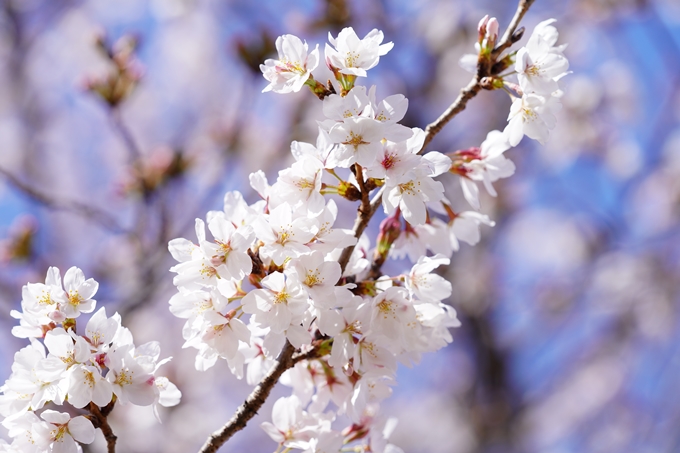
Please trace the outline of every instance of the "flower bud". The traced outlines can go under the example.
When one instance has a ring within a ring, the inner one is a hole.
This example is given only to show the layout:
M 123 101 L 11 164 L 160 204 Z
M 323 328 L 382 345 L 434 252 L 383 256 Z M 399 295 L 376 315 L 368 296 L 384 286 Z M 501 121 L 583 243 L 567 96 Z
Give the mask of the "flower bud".
M 479 29 L 479 40 L 483 53 L 490 53 L 494 48 L 497 40 L 499 29 L 499 24 L 496 18 L 494 17 L 489 19 L 484 23 L 483 30 L 484 33 L 482 35 L 482 28 Z M 488 16 L 484 17 L 488 19 Z
M 485 15 L 480 21 L 478 24 L 478 41 L 480 45 L 481 45 L 486 35 L 487 29 L 487 25 L 489 21 L 489 15 Z
M 494 17 L 489 20 L 489 21 L 487 25 L 487 38 L 495 43 L 497 39 L 499 30 L 499 25 L 498 20 Z
M 383 262 L 392 245 L 400 235 L 401 231 L 400 211 L 398 208 L 393 215 L 384 219 L 380 225 L 380 230 L 377 239 L 376 252 L 375 250 L 376 256 L 383 257 Z

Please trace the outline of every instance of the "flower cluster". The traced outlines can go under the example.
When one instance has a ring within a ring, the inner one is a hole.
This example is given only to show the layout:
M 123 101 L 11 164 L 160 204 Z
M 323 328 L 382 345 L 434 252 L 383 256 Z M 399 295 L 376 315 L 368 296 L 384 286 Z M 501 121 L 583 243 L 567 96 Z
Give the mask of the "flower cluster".
M 324 119 L 319 124 L 317 143 L 292 142 L 291 150 L 295 163 L 280 172 L 271 186 L 262 172 L 250 174 L 250 184 L 262 199 L 249 205 L 238 191 L 225 194 L 223 210 L 208 212 L 206 220 L 196 219 L 196 240 L 173 239 L 168 248 L 179 263 L 172 268 L 178 292 L 170 301 L 170 312 L 186 320 L 183 332 L 186 347 L 197 348 L 196 369 L 205 370 L 224 358 L 233 373 L 241 379 L 247 364 L 247 381 L 253 385 L 263 377 L 287 342 L 299 350 L 315 352 L 309 359 L 299 361 L 281 379 L 293 388 L 293 395 L 275 402 L 272 422 L 261 427 L 283 447 L 311 452 L 336 452 L 356 441 L 355 451 L 388 452 L 401 451 L 387 442 L 395 423 L 378 416 L 379 403 L 390 394 L 399 362 L 408 365 L 419 360 L 420 354 L 437 350 L 453 340 L 448 329 L 459 325 L 454 309 L 441 302 L 451 295 L 451 284 L 434 272 L 447 263 L 461 240 L 474 245 L 479 239 L 479 224 L 494 225 L 487 216 L 474 211 L 455 213 L 444 195 L 444 186 L 433 178 L 449 172 L 460 175 L 465 196 L 475 208 L 479 208 L 477 181 L 482 181 L 493 195 L 492 181 L 513 174 L 514 165 L 502 155 L 510 147 L 515 125 L 512 120 L 505 132 L 491 131 L 482 146 L 447 156 L 434 150 L 422 155 L 426 132 L 399 124 L 409 106 L 405 96 L 398 94 L 379 99 L 375 87 L 354 86 L 358 77 L 364 77 L 392 47 L 392 43 L 382 44 L 383 33 L 374 29 L 361 40 L 351 28 L 344 29 L 325 46 L 325 62 L 341 86 L 340 94 L 314 80 L 311 74 L 318 61 L 318 46 L 309 54 L 307 44 L 290 34 L 277 38 L 278 60 L 268 60 L 260 67 L 270 84 L 263 90 L 284 93 L 298 91 L 306 85 L 323 100 Z M 339 208 L 329 194 L 367 205 L 370 192 L 382 190 L 382 206 L 386 215 L 373 251 L 368 236 L 355 237 L 353 231 L 334 227 Z M 380 264 L 388 257 L 409 257 L 414 264 L 406 273 L 392 277 L 380 274 Z M 498 24 L 488 20 L 479 44 L 481 52 L 495 44 Z M 534 47 L 545 48 L 542 42 L 531 48 L 529 62 L 540 69 L 526 68 L 525 74 L 541 74 L 546 60 L 535 54 Z M 348 427 L 339 432 L 331 424 L 341 413 L 351 421 Z M 347 247 L 354 247 L 351 257 L 340 265 L 340 256 Z M 545 24 L 537 33 L 544 42 L 550 27 Z M 527 87 L 549 86 L 532 80 Z
M 121 325 L 120 315 L 116 314 L 109 318 L 103 306 L 90 318 L 81 334 L 76 333 L 76 320 L 81 314 L 93 312 L 97 301 L 93 299 L 99 284 L 91 278 L 86 280 L 81 270 L 73 266 L 67 271 L 62 282 L 59 269 L 50 266 L 44 283 L 29 283 L 23 287 L 22 312 L 12 311 L 11 315 L 21 323 L 11 331 L 17 337 L 30 339 L 31 343 L 16 353 L 11 376 L 0 389 L 0 413 L 4 418 L 2 424 L 8 431 L 14 442 L 3 451 L 18 451 L 26 453 L 61 452 L 65 453 L 81 451 L 77 443 L 92 443 L 96 430 L 90 420 L 94 415 L 71 415 L 97 408 L 112 408 L 115 401 L 143 406 L 153 405 L 157 417 L 156 405 L 173 406 L 179 402 L 181 392 L 165 377 L 157 375 L 158 368 L 170 359 L 160 360 L 160 347 L 156 341 L 135 347 L 131 332 Z M 66 411 L 61 413 L 44 407 L 49 403 L 53 406 L 63 406 Z
M 459 151 L 452 156 L 454 162 L 451 171 L 461 176 L 461 185 L 466 199 L 475 209 L 479 209 L 479 191 L 476 183 L 481 181 L 490 195 L 497 196 L 491 182 L 513 175 L 515 169 L 514 164 L 502 154 L 512 147 L 517 146 L 525 135 L 544 144 L 556 122 L 555 114 L 561 107 L 558 81 L 568 73 L 569 63 L 563 53 L 566 45 L 557 46 L 558 32 L 552 24 L 556 19 L 549 19 L 538 24 L 529 39 L 527 45 L 512 53 L 500 57 L 502 65 L 512 71 L 491 78 L 488 82 L 492 89 L 505 89 L 513 100 L 507 125 L 503 131 L 491 131 L 481 146 Z M 471 72 L 476 72 L 479 64 L 489 57 L 498 36 L 498 21 L 487 16 L 479 23 L 479 41 L 477 45 L 478 54 L 468 54 L 461 59 L 461 65 Z M 510 82 L 507 78 L 516 74 L 519 83 Z

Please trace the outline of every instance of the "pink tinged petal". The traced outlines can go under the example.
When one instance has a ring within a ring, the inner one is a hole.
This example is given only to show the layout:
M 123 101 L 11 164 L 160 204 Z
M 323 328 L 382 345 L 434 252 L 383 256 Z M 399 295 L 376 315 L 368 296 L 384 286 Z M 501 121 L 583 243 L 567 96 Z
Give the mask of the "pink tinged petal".
M 168 246 L 169 251 L 174 259 L 179 262 L 183 262 L 191 260 L 192 252 L 195 246 L 192 242 L 184 238 L 177 238 L 169 241 Z
M 281 431 L 278 430 L 272 423 L 268 422 L 262 422 L 261 427 L 274 441 L 278 443 L 282 443 L 285 439 Z
M 286 398 L 281 398 L 276 401 L 272 409 L 272 421 L 277 428 L 287 431 L 292 428 L 301 417 L 302 413 L 301 405 L 299 399 L 294 395 Z
M 295 348 L 300 348 L 302 345 L 310 343 L 311 339 L 310 333 L 305 328 L 300 325 L 290 325 L 286 332 L 286 337 Z
M 275 292 L 281 292 L 285 287 L 285 278 L 283 273 L 277 272 L 273 272 L 261 281 L 261 285 Z
M 81 443 L 88 444 L 93 443 L 95 436 L 95 429 L 91 422 L 83 416 L 79 416 L 72 419 L 68 424 L 68 429 L 72 437 L 77 441 Z
M 70 435 L 64 435 L 50 445 L 49 453 L 77 453 L 77 445 L 74 440 Z
M 74 266 L 68 269 L 64 277 L 64 286 L 67 291 L 78 291 L 81 285 L 85 282 L 85 278 L 82 270 Z
M 168 407 L 176 406 L 180 402 L 182 394 L 174 383 L 170 382 L 167 378 L 163 377 L 158 377 L 156 380 L 156 384 L 160 390 L 160 397 L 158 402 L 161 406 Z
M 253 296 L 255 303 L 257 309 L 263 312 L 269 312 L 273 307 L 274 296 L 270 292 L 266 290 L 261 289 L 253 291 Z
M 98 289 L 99 284 L 93 279 L 91 278 L 81 283 L 78 289 L 78 292 L 81 298 L 86 300 L 92 298 L 96 293 Z
M 126 386 L 126 391 L 129 401 L 133 404 L 141 406 L 147 406 L 153 404 L 156 399 L 156 395 L 158 391 L 154 383 L 154 379 L 153 375 L 149 375 L 141 382 Z
M 226 260 L 226 266 L 233 278 L 239 280 L 243 279 L 246 275 L 250 274 L 252 270 L 252 261 L 250 257 L 246 253 L 238 252 L 233 252 L 229 254 Z
M 268 319 L 271 323 L 271 328 L 273 332 L 278 333 L 282 333 L 290 326 L 292 317 L 291 313 L 287 307 L 282 307 L 274 304 L 272 311 L 273 311 L 272 316 Z
M 103 379 L 99 379 L 96 383 L 93 390 L 92 397 L 92 401 L 96 404 L 101 407 L 105 406 L 110 403 L 113 395 L 113 388 L 110 382 Z
M 201 219 L 196 218 L 198 219 L 195 219 L 195 230 L 197 238 L 199 242 L 200 243 L 204 241 L 205 241 L 205 222 Z
M 524 135 L 523 125 L 523 121 L 521 115 L 517 114 L 509 120 L 509 122 L 503 132 L 506 136 L 509 144 L 513 147 L 518 145 L 522 139 Z
M 92 354 L 90 350 L 90 346 L 86 339 L 82 337 L 77 336 L 75 343 L 75 349 L 74 358 L 77 363 L 84 363 L 91 359 Z
M 427 163 L 431 171 L 428 175 L 432 177 L 448 172 L 451 167 L 451 159 L 443 154 L 436 151 L 432 151 L 423 156 L 423 160 L 427 161 Z
M 214 216 L 208 224 L 209 229 L 214 238 L 222 242 L 228 242 L 235 230 L 235 228 L 232 223 L 228 221 L 223 217 L 219 216 Z
M 470 203 L 473 208 L 478 209 L 480 208 L 479 197 L 479 189 L 475 182 L 463 177 L 460 178 L 460 179 L 463 192 L 465 199 Z
M 240 320 L 235 318 L 230 321 L 229 324 L 230 327 L 233 331 L 236 337 L 237 338 L 245 343 L 250 343 L 251 333 L 247 326 Z
M 425 223 L 427 216 L 427 212 L 424 201 L 419 197 L 405 193 L 404 192 L 400 205 L 404 218 L 413 225 L 421 225 Z
M 483 157 L 493 158 L 497 157 L 510 148 L 510 144 L 506 136 L 502 131 L 494 130 L 489 132 L 485 140 L 481 145 L 481 153 Z
M 57 424 L 66 424 L 70 419 L 70 415 L 67 413 L 62 413 L 52 410 L 46 410 L 39 416 L 44 420 L 50 423 Z
M 60 273 L 59 269 L 56 267 L 49 267 L 46 277 L 45 284 L 49 286 L 56 286 L 61 288 L 62 285 Z

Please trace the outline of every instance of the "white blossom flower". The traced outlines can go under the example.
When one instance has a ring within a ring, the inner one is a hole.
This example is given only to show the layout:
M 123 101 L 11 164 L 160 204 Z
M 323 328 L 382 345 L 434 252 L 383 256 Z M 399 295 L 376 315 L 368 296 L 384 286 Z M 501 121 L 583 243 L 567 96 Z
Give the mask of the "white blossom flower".
M 515 170 L 515 165 L 502 154 L 511 147 L 506 134 L 495 130 L 488 133 L 486 138 L 479 148 L 472 148 L 465 152 L 473 155 L 467 162 L 463 162 L 455 171 L 462 175 L 460 180 L 464 196 L 469 203 L 476 209 L 480 209 L 479 192 L 476 182 L 481 180 L 488 193 L 495 198 L 497 194 L 492 184 L 496 180 L 511 176 Z
M 553 95 L 549 96 L 543 96 L 532 93 L 524 93 L 523 97 L 514 99 L 508 118 L 508 124 L 503 132 L 506 136 L 508 141 L 511 146 L 516 146 L 520 142 L 524 135 L 536 140 L 543 145 L 547 141 L 550 129 L 554 128 L 556 121 L 555 114 L 561 107 L 558 97 Z
M 248 225 L 237 228 L 221 212 L 211 217 L 208 223 L 208 227 L 213 236 L 215 243 L 205 240 L 200 242 L 201 249 L 210 260 L 210 264 L 221 278 L 241 280 L 252 271 L 252 261 L 247 252 L 253 240 L 252 228 Z
M 332 47 L 326 43 L 325 52 L 326 59 L 329 64 L 338 69 L 340 73 L 364 77 L 368 75 L 366 71 L 374 67 L 378 64 L 380 56 L 383 56 L 392 49 L 394 43 L 381 44 L 384 38 L 382 31 L 375 29 L 368 33 L 364 38 L 360 40 L 353 29 L 350 27 L 343 29 L 335 39 L 329 34 L 329 40 Z
M 300 323 L 303 315 L 309 306 L 308 298 L 300 283 L 294 278 L 285 278 L 281 272 L 273 272 L 260 281 L 264 289 L 256 289 L 248 293 L 242 300 L 244 312 L 254 314 L 257 322 L 264 326 L 271 328 L 273 333 L 282 333 L 291 328 L 296 328 Z
M 272 423 L 264 421 L 261 425 L 262 429 L 275 441 L 284 446 L 290 448 L 295 448 L 306 449 L 309 441 L 313 437 L 317 427 L 317 422 L 314 417 L 303 411 L 300 401 L 295 395 L 278 399 L 274 404 L 272 411 Z
M 312 72 L 317 66 L 319 62 L 319 57 L 318 44 L 311 53 L 308 53 L 308 45 L 296 36 L 287 34 L 288 35 L 279 36 L 276 41 L 276 47 L 278 54 L 278 60 L 268 59 L 260 67 L 264 77 L 270 82 L 263 90 L 263 92 L 272 91 L 279 93 L 299 92 L 309 78 Z
M 154 383 L 154 375 L 136 360 L 133 355 L 133 348 L 129 345 L 113 350 L 107 354 L 107 360 L 106 364 L 109 369 L 106 378 L 112 385 L 112 389 L 122 405 L 129 402 L 136 405 L 147 406 L 152 404 L 156 401 L 158 390 Z
M 549 19 L 537 25 L 528 41 L 526 46 L 519 49 L 516 56 L 515 69 L 517 73 L 521 89 L 526 93 L 534 92 L 540 95 L 549 96 L 559 88 L 557 81 L 568 73 L 569 64 L 563 53 L 564 46 L 554 47 L 559 36 L 556 29 L 551 25 L 556 19 Z
M 385 213 L 389 215 L 398 207 L 401 209 L 404 219 L 413 225 L 419 225 L 425 223 L 427 216 L 426 203 L 438 201 L 443 198 L 444 188 L 441 182 L 433 180 L 432 176 L 435 176 L 427 165 L 420 165 L 397 180 L 389 179 L 385 185 L 385 193 L 382 200 Z
M 288 203 L 294 207 L 300 205 L 304 207 L 310 215 L 315 215 L 321 212 L 325 207 L 325 200 L 323 196 L 320 192 L 322 175 L 324 167 L 320 160 L 310 157 L 303 157 L 295 162 L 292 166 L 280 171 L 278 180 L 273 187 L 278 199 Z
M 92 298 L 98 289 L 98 283 L 92 278 L 86 280 L 82 271 L 76 267 L 69 268 L 64 276 L 65 297 L 59 301 L 59 310 L 68 318 L 77 318 L 82 313 L 89 313 L 94 310 L 96 303 Z
M 68 402 L 76 408 L 82 408 L 92 402 L 101 407 L 105 406 L 111 401 L 113 394 L 111 383 L 106 380 L 101 374 L 100 370 L 94 366 L 83 364 L 79 364 L 71 368 L 68 379 L 69 383 L 68 396 Z
M 288 273 L 295 276 L 296 280 L 300 282 L 316 306 L 328 308 L 332 307 L 335 302 L 335 286 L 341 275 L 341 271 L 340 264 L 336 261 L 326 261 L 323 253 L 319 251 L 314 251 L 310 254 L 301 256 L 293 261 Z
M 312 240 L 318 230 L 315 219 L 304 216 L 294 215 L 291 207 L 288 203 L 283 203 L 272 210 L 268 216 L 259 218 L 253 225 L 256 235 L 265 244 L 260 249 L 260 255 L 265 258 L 270 258 L 277 264 L 283 264 L 286 259 L 299 256 L 310 251 L 306 244 Z
M 450 259 L 440 253 L 432 257 L 428 257 L 422 256 L 412 268 L 409 274 L 406 278 L 405 283 L 410 295 L 415 295 L 420 301 L 427 302 L 438 302 L 445 299 L 451 295 L 451 283 L 440 276 L 431 272 L 441 265 L 449 265 Z
M 46 451 L 50 453 L 79 453 L 79 448 L 75 442 L 86 444 L 93 443 L 95 436 L 95 429 L 91 422 L 84 416 L 78 416 L 73 418 L 67 413 L 62 413 L 51 410 L 46 410 L 41 414 L 41 418 L 49 423 L 46 424 L 39 424 L 34 429 L 37 436 L 44 438 L 49 439 L 49 446 Z
M 368 166 L 374 163 L 383 146 L 381 141 L 385 135 L 385 126 L 380 122 L 371 118 L 361 117 L 355 118 L 348 118 L 342 123 L 338 123 L 329 131 L 329 135 L 332 140 L 340 145 L 333 152 L 334 158 L 337 162 L 338 166 L 347 168 L 356 162 L 360 165 L 364 166 Z

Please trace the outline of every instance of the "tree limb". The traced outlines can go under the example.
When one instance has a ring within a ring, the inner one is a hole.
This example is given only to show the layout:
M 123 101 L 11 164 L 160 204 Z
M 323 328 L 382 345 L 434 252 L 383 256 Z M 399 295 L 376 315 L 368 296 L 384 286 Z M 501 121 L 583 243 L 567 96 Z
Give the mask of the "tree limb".
M 207 440 L 201 449 L 199 453 L 214 453 L 234 434 L 244 428 L 249 420 L 255 416 L 268 397 L 271 391 L 283 373 L 294 365 L 293 360 L 293 355 L 296 349 L 287 341 L 279 356 L 276 364 L 255 388 L 229 421 L 221 428 L 213 433 Z
M 101 409 L 96 404 L 91 402 L 88 408 L 92 416 L 90 419 L 95 427 L 101 429 L 107 443 L 107 453 L 115 453 L 115 448 L 117 437 L 113 432 L 113 431 L 108 423 L 107 418 L 115 403 L 111 403 Z

